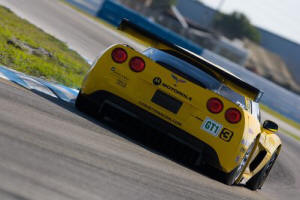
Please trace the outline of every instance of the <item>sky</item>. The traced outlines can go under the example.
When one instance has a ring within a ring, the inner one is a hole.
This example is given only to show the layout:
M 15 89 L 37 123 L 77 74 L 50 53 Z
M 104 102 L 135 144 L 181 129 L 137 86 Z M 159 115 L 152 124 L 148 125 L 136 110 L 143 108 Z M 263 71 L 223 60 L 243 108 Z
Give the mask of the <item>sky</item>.
M 200 0 L 205 4 L 215 9 L 217 9 L 221 2 L 223 1 L 223 3 L 220 10 L 225 13 L 230 13 L 234 11 L 239 11 L 244 13 L 250 20 L 252 24 L 265 29 L 269 31 L 277 34 L 283 37 L 298 43 L 300 45 L 300 0 Z

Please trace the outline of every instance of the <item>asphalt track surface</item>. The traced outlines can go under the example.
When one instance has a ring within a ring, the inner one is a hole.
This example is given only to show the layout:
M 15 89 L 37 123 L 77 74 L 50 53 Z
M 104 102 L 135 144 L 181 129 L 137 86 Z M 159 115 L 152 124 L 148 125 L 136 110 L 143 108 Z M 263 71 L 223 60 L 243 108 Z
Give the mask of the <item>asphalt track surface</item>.
M 0 79 L 0 199 L 20 199 L 24 200 L 41 199 L 164 199 L 299 199 L 300 191 L 300 164 L 299 157 L 300 147 L 299 143 L 283 135 L 283 150 L 266 184 L 262 191 L 254 192 L 239 186 L 229 187 L 215 180 L 219 177 L 209 178 L 206 174 L 190 168 L 180 163 L 180 160 L 173 159 L 150 146 L 146 146 L 128 136 L 127 132 L 120 130 L 117 126 L 99 122 L 77 111 L 72 103 L 67 103 L 47 95 L 32 91 L 26 90 L 7 81 Z M 118 36 L 111 34 L 106 28 L 75 12 L 57 1 L 35 0 L 0 0 L 0 4 L 6 5 L 33 23 L 36 23 L 46 31 L 67 42 L 75 49 L 81 49 L 81 53 L 89 58 L 95 57 L 104 47 L 120 40 Z

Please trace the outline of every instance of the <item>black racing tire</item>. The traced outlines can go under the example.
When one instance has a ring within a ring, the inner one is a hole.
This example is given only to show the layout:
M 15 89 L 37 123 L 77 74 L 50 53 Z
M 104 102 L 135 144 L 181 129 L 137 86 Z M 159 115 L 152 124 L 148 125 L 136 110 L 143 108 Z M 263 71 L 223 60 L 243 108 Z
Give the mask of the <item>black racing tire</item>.
M 83 112 L 85 109 L 84 110 L 85 106 L 85 101 L 81 93 L 82 92 L 79 92 L 75 101 L 75 106 L 79 111 Z
M 223 182 L 227 185 L 231 185 L 235 184 L 238 179 L 239 178 L 241 174 L 244 170 L 249 159 L 255 144 L 255 142 L 253 142 L 248 149 L 243 158 L 240 164 L 234 169 L 229 173 L 225 173 L 223 176 Z
M 246 183 L 246 187 L 252 190 L 256 190 L 261 189 L 271 170 L 278 156 L 278 154 L 279 153 L 275 152 L 270 159 L 266 165 L 254 176 Z
M 95 97 L 92 99 L 86 95 L 83 95 L 80 90 L 77 96 L 76 100 L 75 101 L 75 106 L 79 111 L 92 116 L 96 117 L 100 119 L 101 114 L 99 110 L 103 102 L 103 99 Z

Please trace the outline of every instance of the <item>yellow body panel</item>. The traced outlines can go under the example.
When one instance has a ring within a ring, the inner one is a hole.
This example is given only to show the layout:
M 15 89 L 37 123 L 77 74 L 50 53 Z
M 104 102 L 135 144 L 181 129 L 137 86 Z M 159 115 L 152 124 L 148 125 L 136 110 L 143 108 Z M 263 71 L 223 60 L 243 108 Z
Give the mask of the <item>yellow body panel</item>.
M 150 47 L 158 49 L 162 49 L 167 50 L 167 49 L 175 51 L 181 55 L 181 51 L 173 48 L 168 44 L 155 37 L 154 38 L 148 35 L 149 32 L 144 30 L 137 30 L 138 27 L 133 27 L 129 25 L 128 26 L 128 22 L 126 23 L 127 19 L 120 24 L 119 28 L 122 32 L 123 34 L 141 44 L 146 47 Z M 211 69 L 207 68 L 209 70 L 217 76 L 223 79 L 222 81 L 229 87 L 235 91 L 254 100 L 256 95 L 256 94 L 245 89 L 241 86 L 236 84 L 234 84 L 229 80 L 228 80 L 216 71 Z M 230 76 L 235 76 L 235 75 L 225 69 L 221 70 L 224 71 L 232 75 Z M 201 59 L 206 61 L 208 63 L 214 64 L 202 57 Z M 197 55 L 193 52 L 189 51 L 189 53 L 192 54 Z M 188 51 L 188 50 L 185 49 L 185 51 Z M 179 49 L 181 48 L 180 46 Z
M 259 172 L 268 162 L 272 156 L 275 153 L 279 155 L 281 148 L 281 141 L 278 135 L 271 133 L 268 131 L 264 132 L 263 132 L 257 137 L 255 147 L 250 158 L 247 166 L 243 174 L 239 179 L 243 179 L 242 183 L 246 183 L 249 179 Z M 264 157 L 260 163 L 255 167 L 255 169 L 250 170 L 250 163 L 252 163 L 258 154 L 263 151 L 266 153 Z
M 222 171 L 229 173 L 238 166 L 251 144 L 256 143 L 243 174 L 238 178 L 245 182 L 262 169 L 274 153 L 279 153 L 281 142 L 278 136 L 262 128 L 258 119 L 245 110 L 223 97 L 207 89 L 205 89 L 177 75 L 175 75 L 185 82 L 177 83 L 172 77 L 172 72 L 156 63 L 142 54 L 125 45 L 114 45 L 107 49 L 94 64 L 84 79 L 81 90 L 82 95 L 90 95 L 98 91 L 106 91 L 111 93 L 144 110 L 175 126 L 205 143 L 216 151 Z M 174 113 L 158 105 L 151 101 L 154 94 L 158 90 L 182 102 L 182 105 L 178 112 Z M 213 97 L 217 97 L 223 102 L 224 108 L 220 114 L 214 114 L 209 112 L 206 106 L 207 101 Z M 225 111 L 229 108 L 236 108 L 242 113 L 242 120 L 236 124 L 231 124 L 225 120 Z M 131 70 L 129 66 L 129 60 L 137 55 L 145 60 L 146 67 L 144 71 L 138 73 Z M 124 48 L 129 55 L 127 61 L 121 64 L 116 63 L 112 60 L 111 53 L 114 48 Z M 201 128 L 207 118 L 222 126 L 217 137 Z M 266 151 L 266 156 L 255 169 L 250 170 L 249 165 L 261 151 Z M 162 81 L 158 84 L 154 84 L 154 78 L 158 78 Z M 245 93 L 243 90 L 239 92 Z M 224 135 L 223 130 L 226 130 Z
M 108 49 L 95 64 L 89 72 L 84 81 L 81 89 L 81 93 L 87 95 L 91 94 L 97 91 L 107 91 L 143 109 L 172 124 L 188 133 L 212 147 L 217 153 L 223 171 L 229 172 L 237 166 L 244 153 L 241 149 L 246 148 L 251 144 L 248 141 L 253 141 L 260 132 L 260 127 L 258 121 L 256 126 L 251 125 L 254 121 L 249 113 L 223 97 L 209 90 L 203 88 L 181 77 L 186 83 L 178 83 L 175 87 L 175 82 L 172 76 L 172 72 L 159 65 L 138 52 L 128 47 L 121 45 L 115 45 Z M 157 89 L 169 95 L 182 102 L 184 102 L 177 115 L 150 101 Z M 230 141 L 225 141 L 229 136 L 224 135 L 216 137 L 200 128 L 207 117 L 222 125 L 222 127 L 231 131 L 233 135 Z M 213 114 L 208 111 L 206 107 L 207 100 L 212 97 L 216 97 L 222 100 L 224 107 L 223 111 L 218 114 Z M 242 120 L 236 124 L 231 124 L 226 121 L 224 116 L 227 109 L 233 107 L 239 109 L 242 114 Z M 133 72 L 129 67 L 128 61 L 135 56 L 141 57 L 145 60 L 146 66 L 144 71 L 139 73 Z M 112 49 L 120 47 L 126 50 L 129 58 L 125 63 L 119 64 L 115 63 L 111 57 Z M 154 85 L 152 80 L 156 77 L 161 78 L 162 82 L 160 85 Z M 252 134 L 248 134 L 250 128 Z M 246 141 L 244 144 L 240 141 Z M 183 94 L 178 94 L 178 91 Z

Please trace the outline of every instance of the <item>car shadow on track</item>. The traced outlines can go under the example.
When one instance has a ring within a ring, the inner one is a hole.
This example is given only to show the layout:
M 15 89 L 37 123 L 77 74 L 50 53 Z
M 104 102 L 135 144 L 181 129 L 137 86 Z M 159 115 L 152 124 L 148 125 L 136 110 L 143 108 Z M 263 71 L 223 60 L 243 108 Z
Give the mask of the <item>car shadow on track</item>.
M 97 115 L 91 116 L 85 113 L 81 112 L 75 108 L 74 102 L 67 102 L 38 91 L 36 90 L 31 90 L 32 92 L 45 99 L 59 106 L 64 109 L 110 131 L 115 134 L 121 137 L 154 153 L 164 157 L 184 166 L 205 176 L 221 182 L 223 175 L 220 171 L 212 168 L 207 165 L 203 164 L 200 166 L 195 164 L 198 157 L 198 153 L 189 147 L 162 133 L 150 127 L 148 127 L 143 124 L 137 119 L 133 119 L 125 114 L 123 116 L 118 113 L 113 113 L 113 111 L 107 115 Z

